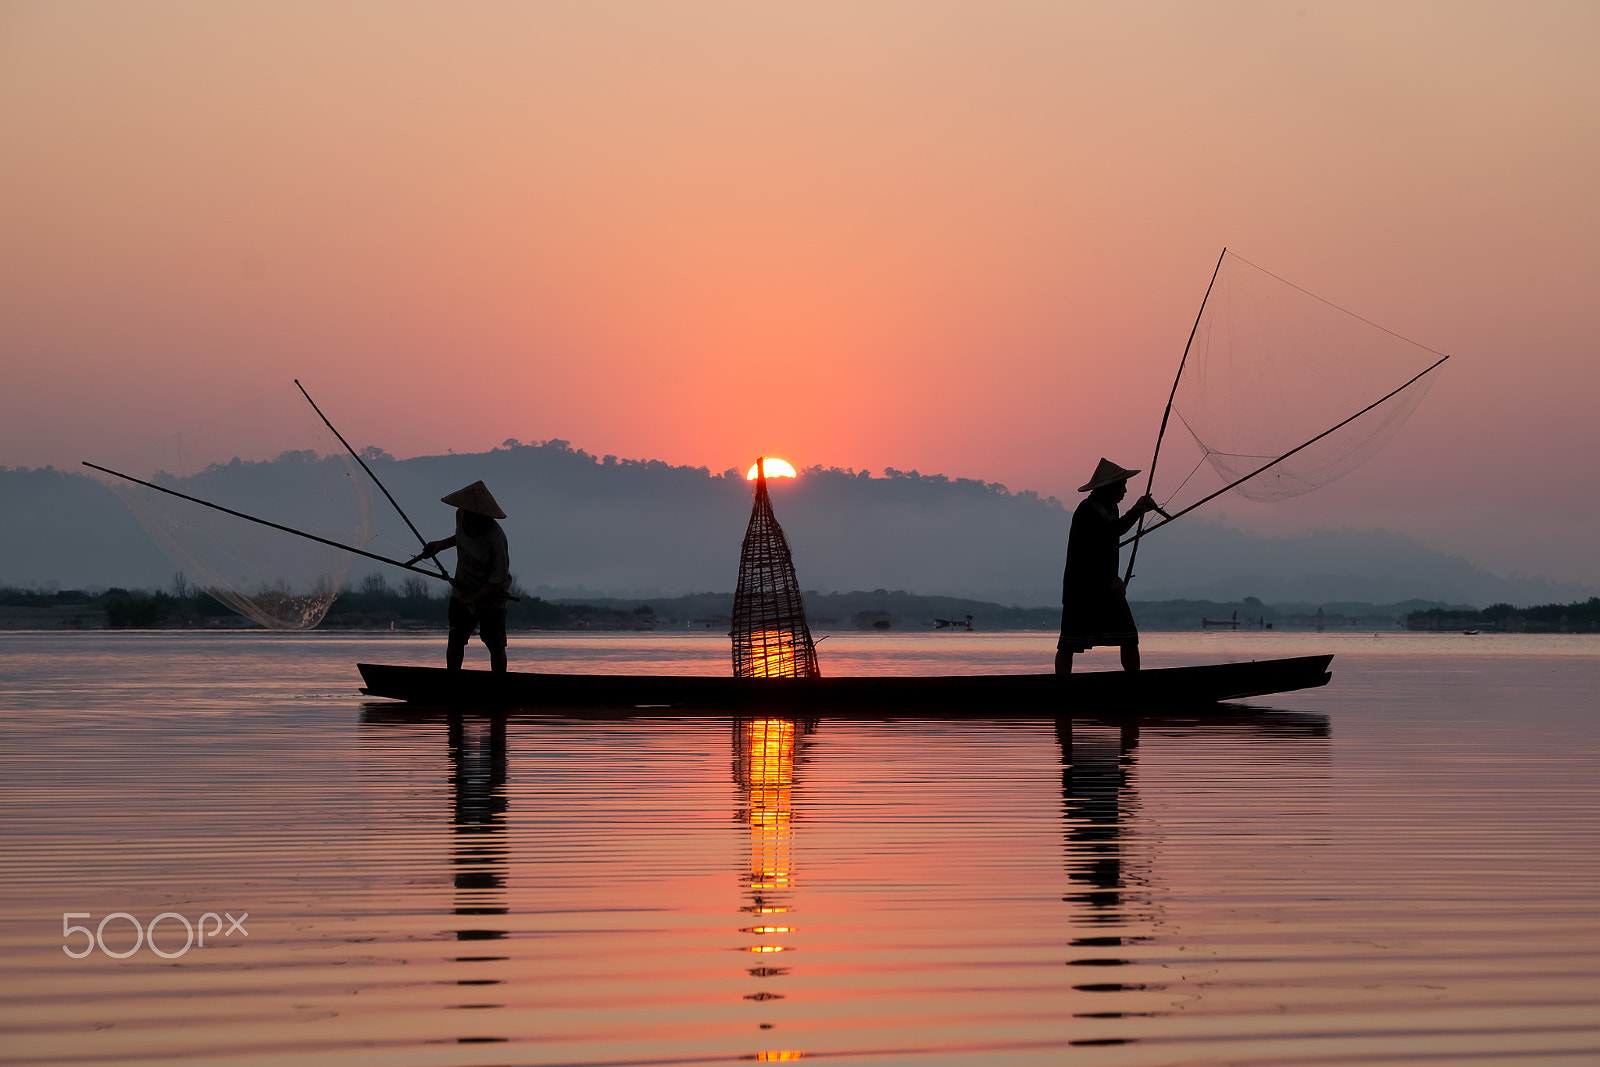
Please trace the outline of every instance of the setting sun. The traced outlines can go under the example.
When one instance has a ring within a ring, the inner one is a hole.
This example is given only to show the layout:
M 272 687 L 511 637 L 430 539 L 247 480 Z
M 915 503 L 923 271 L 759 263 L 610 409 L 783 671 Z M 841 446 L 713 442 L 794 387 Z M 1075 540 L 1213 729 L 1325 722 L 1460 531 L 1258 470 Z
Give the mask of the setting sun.
M 797 472 L 792 465 L 781 459 L 770 457 L 765 457 L 764 462 L 766 474 L 769 478 L 780 477 L 796 478 Z M 755 480 L 757 476 L 758 465 L 752 465 L 747 474 L 747 480 Z

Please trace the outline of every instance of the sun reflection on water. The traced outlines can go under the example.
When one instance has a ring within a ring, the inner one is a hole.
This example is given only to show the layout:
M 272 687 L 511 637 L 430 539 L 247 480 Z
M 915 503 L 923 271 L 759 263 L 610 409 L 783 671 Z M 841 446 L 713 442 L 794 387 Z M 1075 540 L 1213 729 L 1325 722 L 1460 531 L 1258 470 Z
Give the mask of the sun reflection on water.
M 797 739 L 812 728 L 790 719 L 762 718 L 734 722 L 734 774 L 743 807 L 738 816 L 748 829 L 748 858 L 742 878 L 748 898 L 740 911 L 761 916 L 788 914 L 793 907 L 788 893 L 794 889 L 793 795 L 797 760 Z M 793 935 L 797 929 L 785 921 L 770 921 L 740 928 L 739 933 L 760 938 Z M 772 956 L 792 950 L 792 946 L 765 940 L 742 946 L 745 952 Z M 760 966 L 746 969 L 750 977 L 763 980 L 787 976 L 788 967 Z M 763 1004 L 785 999 L 785 994 L 763 988 L 743 995 L 743 999 Z M 755 1057 L 761 1060 L 801 1059 L 801 1052 L 762 1052 Z M 774 1022 L 764 1021 L 760 1028 L 773 1029 Z

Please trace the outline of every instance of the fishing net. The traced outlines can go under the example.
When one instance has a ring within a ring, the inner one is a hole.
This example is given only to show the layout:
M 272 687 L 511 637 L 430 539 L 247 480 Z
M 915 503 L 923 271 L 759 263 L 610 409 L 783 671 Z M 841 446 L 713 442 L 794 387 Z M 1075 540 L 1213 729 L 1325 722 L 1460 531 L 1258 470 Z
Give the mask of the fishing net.
M 374 537 L 374 519 L 364 473 L 296 390 L 288 389 L 258 398 L 213 422 L 158 441 L 119 460 L 124 473 L 215 504 L 361 549 Z M 118 478 L 107 480 L 158 547 L 189 581 L 266 629 L 295 630 L 316 627 L 345 585 L 355 554 L 240 519 Z
M 773 514 L 764 470 L 759 470 L 751 517 L 743 543 L 732 617 L 733 669 L 736 677 L 817 677 L 820 673 L 789 546 Z
M 1232 490 L 1252 501 L 1280 501 L 1326 485 L 1357 468 L 1380 450 L 1414 411 L 1436 376 L 1422 373 L 1443 356 L 1314 295 L 1232 254 L 1225 252 L 1198 323 L 1173 399 L 1173 411 L 1201 452 L 1189 477 L 1206 464 L 1227 484 L 1248 475 L 1381 400 L 1363 414 Z M 1183 485 L 1157 495 L 1171 502 Z M 1169 470 L 1176 482 L 1185 469 Z

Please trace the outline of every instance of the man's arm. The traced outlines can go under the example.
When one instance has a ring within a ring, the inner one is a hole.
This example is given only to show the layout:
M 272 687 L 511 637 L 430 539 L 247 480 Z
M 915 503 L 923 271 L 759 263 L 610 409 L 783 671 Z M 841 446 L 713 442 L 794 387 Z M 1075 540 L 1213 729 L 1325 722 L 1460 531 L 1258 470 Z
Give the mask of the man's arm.
M 1158 509 L 1156 503 L 1148 494 L 1140 498 L 1126 513 L 1118 518 L 1114 524 L 1115 531 L 1118 537 L 1126 533 L 1145 514 Z
M 408 566 L 424 558 L 433 558 L 440 552 L 456 546 L 456 539 L 454 535 L 439 541 L 430 541 L 425 544 L 422 552 L 407 561 Z

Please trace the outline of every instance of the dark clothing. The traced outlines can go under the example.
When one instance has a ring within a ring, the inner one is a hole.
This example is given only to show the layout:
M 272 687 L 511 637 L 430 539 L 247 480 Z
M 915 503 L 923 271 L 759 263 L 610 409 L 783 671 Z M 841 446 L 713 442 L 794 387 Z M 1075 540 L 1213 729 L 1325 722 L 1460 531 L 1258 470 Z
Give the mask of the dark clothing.
M 468 515 L 458 509 L 455 536 L 456 560 L 455 582 L 452 587 L 452 601 L 472 599 L 487 585 L 499 585 L 500 591 L 484 598 L 483 606 L 503 610 L 507 599 L 505 588 L 509 582 L 509 555 L 506 537 L 501 527 L 492 518 Z M 469 531 L 469 523 L 475 518 L 479 524 L 482 532 L 475 534 Z
M 476 628 L 484 645 L 492 649 L 503 649 L 507 646 L 506 611 L 503 602 L 495 607 L 483 607 L 475 611 L 464 601 L 452 596 L 448 602 L 448 615 L 450 632 L 449 643 L 465 647 Z
M 1074 512 L 1069 537 L 1063 583 L 1061 635 L 1057 650 L 1078 653 L 1096 645 L 1122 645 L 1137 642 L 1137 632 L 1124 592 L 1118 589 L 1118 540 L 1138 519 L 1134 513 L 1119 517 L 1114 504 L 1104 504 L 1092 495 L 1083 500 Z

